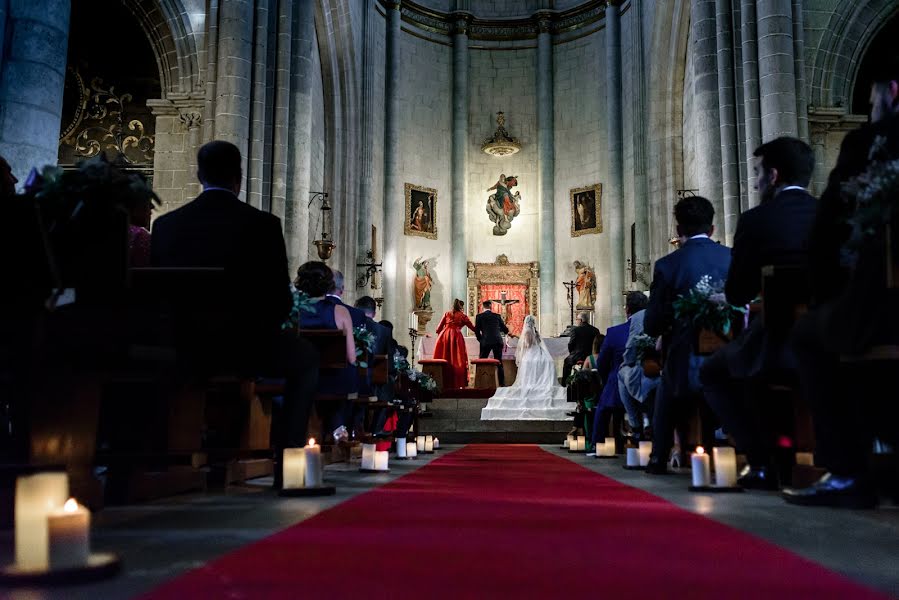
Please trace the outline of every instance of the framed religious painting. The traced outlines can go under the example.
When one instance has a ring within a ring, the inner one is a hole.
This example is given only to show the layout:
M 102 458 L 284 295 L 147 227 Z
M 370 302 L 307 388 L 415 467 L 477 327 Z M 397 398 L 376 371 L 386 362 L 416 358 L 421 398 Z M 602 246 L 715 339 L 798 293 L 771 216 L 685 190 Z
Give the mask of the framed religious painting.
M 405 213 L 404 234 L 412 236 L 419 236 L 437 240 L 437 227 L 436 223 L 437 215 L 437 190 L 412 184 L 405 183 Z
M 602 232 L 601 209 L 602 185 L 598 183 L 593 185 L 570 190 L 571 220 L 571 236 L 575 237 Z

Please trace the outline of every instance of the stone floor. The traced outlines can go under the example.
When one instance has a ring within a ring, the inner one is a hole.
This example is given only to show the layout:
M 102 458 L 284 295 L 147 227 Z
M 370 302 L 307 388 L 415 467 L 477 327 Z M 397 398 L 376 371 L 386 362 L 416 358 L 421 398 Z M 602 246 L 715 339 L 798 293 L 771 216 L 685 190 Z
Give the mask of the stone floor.
M 0 590 L 0 597 L 15 600 L 66 599 L 113 600 L 135 595 L 222 554 L 301 521 L 336 504 L 425 465 L 435 456 L 420 456 L 417 461 L 392 461 L 390 474 L 359 474 L 356 465 L 330 465 L 326 471 L 326 480 L 338 486 L 337 496 L 317 499 L 280 499 L 267 487 L 271 480 L 258 480 L 252 485 L 232 488 L 224 492 L 189 495 L 133 506 L 109 507 L 94 516 L 93 544 L 96 551 L 118 552 L 126 566 L 120 577 L 103 583 L 54 589 Z M 593 470 L 666 499 L 684 508 L 754 534 L 899 598 L 899 508 L 888 506 L 872 511 L 797 508 L 783 503 L 775 493 L 755 492 L 727 495 L 692 494 L 687 491 L 689 475 L 654 476 L 623 470 L 618 461 L 601 460 L 570 454 L 551 445 L 543 448 Z M 12 532 L 0 533 L 0 564 L 12 558 Z M 661 561 L 665 552 L 676 552 L 676 543 L 660 543 Z

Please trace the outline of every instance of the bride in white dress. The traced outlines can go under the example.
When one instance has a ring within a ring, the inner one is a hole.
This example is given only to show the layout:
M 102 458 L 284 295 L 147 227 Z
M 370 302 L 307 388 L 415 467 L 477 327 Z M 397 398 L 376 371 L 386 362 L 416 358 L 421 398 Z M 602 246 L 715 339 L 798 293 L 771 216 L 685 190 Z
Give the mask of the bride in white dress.
M 566 389 L 558 385 L 555 364 L 536 327 L 536 320 L 531 314 L 525 318 L 523 329 L 516 350 L 516 361 L 518 372 L 513 386 L 498 388 L 481 413 L 481 420 L 570 420 L 566 413 L 575 410 L 577 404 L 567 401 Z

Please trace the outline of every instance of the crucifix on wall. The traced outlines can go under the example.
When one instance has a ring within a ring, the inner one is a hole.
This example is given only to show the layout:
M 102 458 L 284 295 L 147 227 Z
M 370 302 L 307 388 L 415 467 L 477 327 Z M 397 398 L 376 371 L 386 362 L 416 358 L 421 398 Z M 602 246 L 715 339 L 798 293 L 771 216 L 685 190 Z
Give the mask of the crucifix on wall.
M 490 302 L 501 304 L 501 313 L 504 323 L 508 324 L 510 317 L 509 306 L 518 303 L 519 299 L 509 299 L 507 291 L 500 291 L 500 299 L 490 299 Z

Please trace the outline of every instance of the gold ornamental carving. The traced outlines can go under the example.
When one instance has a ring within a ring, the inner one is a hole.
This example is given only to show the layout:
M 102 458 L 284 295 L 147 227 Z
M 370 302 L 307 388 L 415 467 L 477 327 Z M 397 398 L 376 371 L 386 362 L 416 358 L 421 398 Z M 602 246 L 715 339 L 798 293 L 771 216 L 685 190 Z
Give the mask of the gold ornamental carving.
M 539 262 L 517 263 L 511 263 L 506 255 L 499 255 L 494 263 L 486 263 L 468 262 L 468 310 L 469 316 L 474 317 L 477 313 L 482 284 L 523 284 L 527 286 L 526 295 L 529 300 L 529 313 L 539 318 Z

